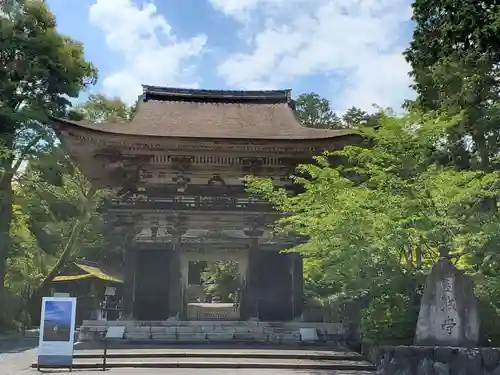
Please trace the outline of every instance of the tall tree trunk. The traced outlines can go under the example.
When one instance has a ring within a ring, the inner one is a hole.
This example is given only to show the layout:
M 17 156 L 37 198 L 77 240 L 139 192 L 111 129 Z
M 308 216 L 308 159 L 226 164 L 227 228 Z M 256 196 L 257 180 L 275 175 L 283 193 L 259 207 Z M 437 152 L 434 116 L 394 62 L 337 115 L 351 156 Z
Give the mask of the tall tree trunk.
M 7 258 L 11 247 L 11 240 L 10 233 L 13 210 L 12 206 L 13 202 L 13 194 L 12 185 L 13 171 L 12 167 L 13 159 L 13 155 L 9 154 L 0 154 L 0 306 L 4 306 L 5 293 L 6 267 Z M 0 152 L 5 152 L 10 153 L 13 147 L 13 136 L 8 134 L 0 137 L 2 149 Z
M 0 306 L 3 306 L 2 300 L 5 290 L 6 267 L 7 257 L 10 250 L 11 244 L 10 232 L 12 216 L 13 191 L 12 190 L 12 178 L 7 175 L 11 172 L 6 172 L 0 180 Z

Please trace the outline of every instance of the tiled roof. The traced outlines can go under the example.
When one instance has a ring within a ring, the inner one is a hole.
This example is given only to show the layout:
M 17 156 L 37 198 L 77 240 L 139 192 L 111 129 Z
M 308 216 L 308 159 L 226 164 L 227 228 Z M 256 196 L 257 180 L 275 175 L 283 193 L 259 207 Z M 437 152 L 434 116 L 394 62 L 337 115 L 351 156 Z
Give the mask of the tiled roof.
M 58 119 L 58 122 L 84 127 L 92 130 L 118 134 L 163 137 L 198 138 L 266 139 L 321 139 L 337 137 L 347 133 L 341 130 L 312 129 L 301 126 L 291 106 L 290 90 L 260 91 L 232 91 L 177 89 L 149 86 L 144 86 L 144 92 L 140 99 L 136 116 L 129 122 L 91 125 Z

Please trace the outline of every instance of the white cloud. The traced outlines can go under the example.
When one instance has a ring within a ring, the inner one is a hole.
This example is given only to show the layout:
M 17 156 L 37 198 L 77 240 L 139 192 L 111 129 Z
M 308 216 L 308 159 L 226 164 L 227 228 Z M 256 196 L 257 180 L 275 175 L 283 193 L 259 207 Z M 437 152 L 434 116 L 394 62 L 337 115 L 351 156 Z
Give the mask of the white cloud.
M 398 108 L 404 100 L 413 94 L 408 87 L 412 80 L 408 77 L 409 67 L 401 54 L 408 41 L 401 41 L 401 33 L 408 30 L 411 11 L 410 0 L 209 0 L 214 8 L 239 21 L 245 31 L 245 36 L 249 43 L 249 51 L 233 54 L 218 67 L 218 74 L 231 86 L 239 88 L 268 88 L 288 85 L 296 78 L 316 74 L 320 74 L 331 77 L 340 73 L 348 76 L 341 78 L 346 83 L 340 95 L 332 99 L 337 109 L 342 111 L 353 105 L 371 110 L 373 104 Z
M 109 48 L 120 54 L 124 62 L 118 70 L 105 77 L 103 81 L 104 92 L 110 95 L 118 96 L 129 103 L 133 102 L 141 92 L 141 84 L 164 85 L 192 87 L 196 87 L 198 83 L 196 78 L 191 75 L 193 59 L 200 56 L 203 52 L 208 38 L 203 34 L 184 40 L 179 40 L 173 32 L 172 28 L 165 17 L 157 13 L 157 9 L 153 3 L 146 3 L 141 7 L 135 6 L 131 0 L 97 0 L 90 8 L 90 21 L 104 32 Z

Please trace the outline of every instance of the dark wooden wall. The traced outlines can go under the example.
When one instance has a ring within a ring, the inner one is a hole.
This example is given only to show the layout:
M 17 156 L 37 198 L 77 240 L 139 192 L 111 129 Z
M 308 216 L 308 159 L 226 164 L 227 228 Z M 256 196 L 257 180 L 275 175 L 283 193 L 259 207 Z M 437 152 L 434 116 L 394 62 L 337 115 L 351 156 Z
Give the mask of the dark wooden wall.
M 169 276 L 170 275 L 169 268 L 171 255 L 171 251 L 162 250 L 143 250 L 137 251 L 137 257 L 135 281 L 134 316 L 136 320 L 167 320 L 169 316 L 169 287 L 170 283 Z

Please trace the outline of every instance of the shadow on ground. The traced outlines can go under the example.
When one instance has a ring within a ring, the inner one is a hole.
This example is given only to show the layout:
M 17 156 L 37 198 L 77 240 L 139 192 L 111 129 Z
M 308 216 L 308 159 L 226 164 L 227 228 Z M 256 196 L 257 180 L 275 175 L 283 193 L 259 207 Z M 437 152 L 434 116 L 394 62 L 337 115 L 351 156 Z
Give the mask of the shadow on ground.
M 100 368 L 95 368 L 97 369 L 72 369 L 71 372 L 82 372 L 87 373 L 98 372 L 102 373 L 103 371 L 107 372 L 111 370 L 109 369 L 104 370 Z M 66 369 L 40 369 L 36 372 L 49 374 L 54 373 L 60 373 L 67 372 L 70 370 Z
M 12 338 L 0 338 L 0 354 L 17 353 L 23 352 L 30 349 L 36 348 L 38 345 L 38 338 L 16 337 Z

